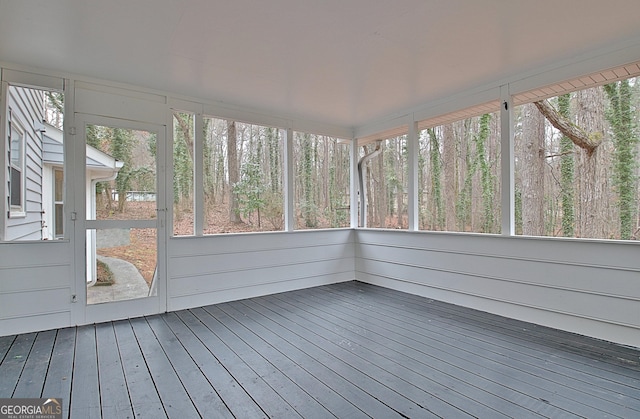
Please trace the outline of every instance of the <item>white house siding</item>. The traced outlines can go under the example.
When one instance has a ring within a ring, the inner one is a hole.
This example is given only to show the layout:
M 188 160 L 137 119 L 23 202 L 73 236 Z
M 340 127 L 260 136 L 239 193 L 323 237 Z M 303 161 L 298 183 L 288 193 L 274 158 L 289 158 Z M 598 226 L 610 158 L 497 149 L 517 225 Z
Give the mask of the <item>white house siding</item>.
M 71 325 L 71 288 L 73 273 L 70 256 L 70 242 L 26 242 L 0 243 L 0 335 L 7 335 L 67 326 Z
M 273 233 L 240 234 L 171 239 L 169 243 L 168 274 L 168 310 L 175 310 L 268 294 L 350 280 L 354 278 L 354 231 L 346 229 Z
M 357 230 L 356 235 L 356 278 L 362 281 L 478 309 L 489 312 L 599 338 L 640 347 L 640 264 L 638 243 L 458 234 L 398 231 Z
M 25 216 L 13 217 L 6 218 L 6 227 L 4 240 L 8 241 L 23 240 L 42 240 L 42 188 L 43 184 L 42 165 L 43 152 L 41 133 L 34 130 L 34 123 L 42 121 L 44 116 L 43 101 L 44 92 L 31 89 L 26 89 L 18 87 L 11 87 L 8 94 L 9 98 L 8 103 L 12 113 L 12 123 L 18 120 L 25 133 L 25 162 L 24 172 L 25 176 L 24 195 L 24 208 Z

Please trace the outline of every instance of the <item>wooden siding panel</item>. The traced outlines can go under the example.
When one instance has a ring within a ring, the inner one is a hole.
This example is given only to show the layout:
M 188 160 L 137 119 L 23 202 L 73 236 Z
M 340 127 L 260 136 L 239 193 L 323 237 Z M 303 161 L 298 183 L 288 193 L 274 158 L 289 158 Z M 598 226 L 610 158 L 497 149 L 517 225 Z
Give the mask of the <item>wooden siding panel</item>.
M 205 273 L 173 281 L 181 286 L 171 293 L 175 296 L 183 296 L 238 288 L 255 287 L 265 284 L 293 281 L 308 278 L 318 278 L 335 274 L 346 273 L 353 273 L 353 260 L 342 259 L 333 261 L 333 263 L 321 262 L 307 262 L 296 267 L 292 265 L 286 265 L 270 267 L 263 267 L 256 269 L 245 269 L 238 267 L 234 270 L 213 274 Z
M 253 252 L 221 253 L 205 255 L 196 255 L 189 257 L 174 258 L 169 266 L 169 276 L 173 278 L 196 276 L 206 274 L 215 274 L 237 269 L 247 271 L 247 270 L 267 268 L 316 262 L 340 260 L 345 257 L 353 257 L 353 247 L 345 244 L 321 246 L 310 245 L 306 247 L 257 251 Z
M 354 279 L 354 261 L 353 232 L 349 230 L 321 230 L 287 233 L 224 235 L 170 240 L 169 273 L 169 310 L 175 310 L 277 292 L 350 280 Z
M 640 302 L 638 248 L 636 243 L 547 239 L 413 232 L 358 230 L 356 240 L 356 278 L 363 281 L 537 323 L 631 345 L 640 346 L 640 317 L 637 312 Z
M 498 280 L 480 275 L 472 275 L 410 267 L 379 262 L 369 262 L 363 272 L 368 274 L 399 281 L 407 281 L 419 284 L 424 284 L 430 288 L 435 288 L 474 296 L 492 300 L 557 312 L 566 313 L 623 325 L 633 325 L 634 319 L 630 314 L 636 311 L 640 300 L 589 293 L 559 288 L 553 288 L 504 280 Z M 428 277 L 428 281 L 423 280 Z
M 42 240 L 42 234 L 42 142 L 40 133 L 34 130 L 34 123 L 42 121 L 44 113 L 43 100 L 43 93 L 39 91 L 12 86 L 9 90 L 9 106 L 12 112 L 12 121 L 17 121 L 24 130 L 24 137 L 25 141 L 24 148 L 25 157 L 23 171 L 23 201 L 25 216 L 9 218 L 6 225 L 5 240 Z
M 73 278 L 70 257 L 70 242 L 58 241 L 60 242 L 26 242 L 0 243 L 0 334 L 4 335 L 12 333 L 45 329 L 70 325 L 71 298 Z
M 455 267 L 455 272 L 475 276 L 480 276 L 526 284 L 535 284 L 548 287 L 596 293 L 616 295 L 616 290 L 626 290 L 631 292 L 617 296 L 628 298 L 640 299 L 640 288 L 636 287 L 638 281 L 636 276 L 629 274 L 634 272 L 640 275 L 640 271 L 634 271 L 607 266 L 586 266 L 563 261 L 530 260 L 525 257 L 504 257 L 500 255 L 478 254 L 444 251 L 433 249 L 399 249 L 393 248 L 380 252 L 386 246 L 362 244 L 359 249 L 360 257 L 367 260 L 390 261 L 396 264 L 439 271 L 448 271 Z M 517 279 L 504 274 L 509 272 L 519 272 Z M 462 258 L 466 261 L 463 265 L 459 263 Z

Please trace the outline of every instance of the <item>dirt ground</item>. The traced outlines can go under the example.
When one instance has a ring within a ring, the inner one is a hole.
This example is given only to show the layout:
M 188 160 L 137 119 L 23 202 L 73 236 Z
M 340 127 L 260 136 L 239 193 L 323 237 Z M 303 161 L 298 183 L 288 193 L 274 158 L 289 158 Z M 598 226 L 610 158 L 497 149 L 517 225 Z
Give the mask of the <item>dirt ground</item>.
M 137 267 L 148 284 L 152 281 L 156 266 L 157 254 L 155 229 L 130 229 L 130 245 L 98 249 L 97 254 L 128 261 Z M 228 207 L 225 203 L 212 208 L 207 215 L 207 219 L 205 223 L 204 234 L 211 234 L 264 231 L 275 231 L 282 230 L 282 226 L 265 218 L 261 222 L 260 229 L 257 225 L 257 219 L 246 220 L 240 224 L 229 223 Z M 156 219 L 155 202 L 127 202 L 123 214 L 114 207 L 111 211 L 106 209 L 98 211 L 97 218 L 103 220 L 150 219 Z M 173 236 L 193 235 L 193 214 L 188 210 L 175 211 L 174 220 L 174 227 Z
M 99 255 L 116 258 L 130 262 L 138 269 L 147 283 L 151 283 L 155 271 L 157 258 L 156 239 L 156 229 L 130 229 L 130 245 L 99 249 L 97 252 Z M 256 231 L 274 231 L 273 225 L 267 225 L 259 229 L 255 226 L 247 223 L 234 224 L 228 222 L 228 207 L 224 205 L 215 209 L 208 214 L 207 223 L 210 227 L 205 229 L 206 234 L 243 232 Z M 104 220 L 151 219 L 156 219 L 155 202 L 127 202 L 124 213 L 120 213 L 117 209 L 98 211 L 97 218 Z M 186 211 L 180 211 L 180 214 L 175 217 L 173 235 L 193 235 L 193 215 Z

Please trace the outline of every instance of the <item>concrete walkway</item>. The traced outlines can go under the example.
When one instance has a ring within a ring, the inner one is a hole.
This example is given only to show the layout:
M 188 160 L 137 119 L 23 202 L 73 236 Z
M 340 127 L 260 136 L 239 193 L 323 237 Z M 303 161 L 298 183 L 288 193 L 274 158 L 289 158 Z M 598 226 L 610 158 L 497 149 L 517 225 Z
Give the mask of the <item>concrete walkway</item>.
M 106 285 L 92 286 L 87 288 L 87 296 L 88 304 L 92 304 L 125 300 L 147 297 L 149 294 L 149 287 L 144 279 L 134 265 L 124 260 L 102 256 L 97 256 L 97 260 L 106 264 L 113 273 L 115 283 L 111 285 Z

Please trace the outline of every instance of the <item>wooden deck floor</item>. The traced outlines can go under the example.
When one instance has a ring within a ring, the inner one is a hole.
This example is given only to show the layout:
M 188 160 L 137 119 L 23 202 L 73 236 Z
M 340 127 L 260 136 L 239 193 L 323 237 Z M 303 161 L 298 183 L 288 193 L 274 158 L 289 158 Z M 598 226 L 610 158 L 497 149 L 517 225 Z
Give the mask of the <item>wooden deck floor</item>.
M 0 397 L 63 397 L 65 416 L 76 418 L 170 417 L 184 419 L 200 417 L 346 418 L 367 417 L 455 418 L 604 417 L 640 418 L 640 351 L 356 282 L 350 282 L 136 319 L 12 336 L 0 337 Z

